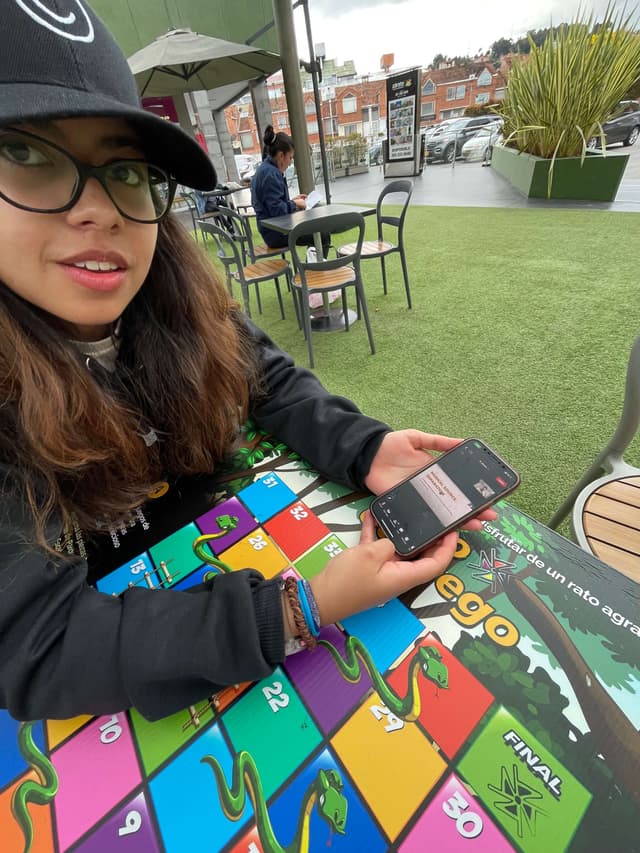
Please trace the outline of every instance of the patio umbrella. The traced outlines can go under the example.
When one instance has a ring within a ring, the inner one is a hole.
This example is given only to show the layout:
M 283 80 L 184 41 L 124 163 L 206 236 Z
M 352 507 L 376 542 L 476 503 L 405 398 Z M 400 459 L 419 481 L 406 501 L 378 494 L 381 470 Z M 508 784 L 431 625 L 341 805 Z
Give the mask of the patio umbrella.
M 175 95 L 198 90 L 210 90 L 266 76 L 280 69 L 281 61 L 279 55 L 244 44 L 239 44 L 196 33 L 187 29 L 177 29 L 164 34 L 129 57 L 128 62 L 137 82 L 141 97 Z

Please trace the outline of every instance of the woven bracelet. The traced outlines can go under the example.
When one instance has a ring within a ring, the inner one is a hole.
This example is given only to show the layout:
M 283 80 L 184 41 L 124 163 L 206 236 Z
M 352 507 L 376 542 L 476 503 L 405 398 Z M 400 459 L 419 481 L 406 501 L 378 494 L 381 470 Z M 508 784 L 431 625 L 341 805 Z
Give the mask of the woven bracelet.
M 298 588 L 298 583 L 294 578 L 290 577 L 284 581 L 284 591 L 290 606 L 297 632 L 300 639 L 309 651 L 313 650 L 316 645 L 316 640 L 309 628 L 306 620 L 302 611 Z

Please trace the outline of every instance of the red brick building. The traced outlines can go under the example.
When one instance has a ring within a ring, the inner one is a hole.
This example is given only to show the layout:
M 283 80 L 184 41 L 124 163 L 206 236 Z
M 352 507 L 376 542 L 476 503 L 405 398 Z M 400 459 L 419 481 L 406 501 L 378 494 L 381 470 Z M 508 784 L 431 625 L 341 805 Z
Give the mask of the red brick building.
M 359 134 L 371 143 L 386 135 L 386 80 L 385 76 L 357 77 L 352 62 L 339 67 L 330 61 L 323 68 L 323 81 L 320 86 L 323 128 L 326 138 Z M 500 101 L 505 95 L 510 57 L 505 57 L 497 70 L 487 58 L 479 58 L 466 65 L 423 70 L 420 100 L 421 126 L 426 127 L 447 118 L 463 115 L 466 109 Z M 248 95 L 224 111 L 234 147 L 238 153 L 260 154 L 261 146 L 256 127 L 251 99 Z M 275 74 L 267 82 L 268 90 L 275 130 L 291 134 L 282 74 Z M 314 96 L 309 76 L 303 74 L 303 94 L 309 142 L 313 145 L 319 143 L 318 126 Z
M 502 69 L 496 70 L 488 59 L 480 59 L 464 66 L 455 66 L 436 69 L 425 69 L 422 73 L 421 108 L 421 124 L 425 127 L 445 119 L 463 115 L 467 107 L 477 107 L 502 100 L 506 89 L 506 78 Z

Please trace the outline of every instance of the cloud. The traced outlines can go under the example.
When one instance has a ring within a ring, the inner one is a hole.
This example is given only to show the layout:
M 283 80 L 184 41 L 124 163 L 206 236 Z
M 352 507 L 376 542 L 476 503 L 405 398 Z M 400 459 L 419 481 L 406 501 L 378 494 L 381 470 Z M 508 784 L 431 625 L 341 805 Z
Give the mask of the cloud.
M 317 14 L 327 17 L 331 16 L 338 17 L 344 14 L 348 14 L 359 11 L 368 12 L 377 6 L 390 5 L 401 5 L 406 4 L 409 0 L 309 0 L 309 6 L 311 15 Z

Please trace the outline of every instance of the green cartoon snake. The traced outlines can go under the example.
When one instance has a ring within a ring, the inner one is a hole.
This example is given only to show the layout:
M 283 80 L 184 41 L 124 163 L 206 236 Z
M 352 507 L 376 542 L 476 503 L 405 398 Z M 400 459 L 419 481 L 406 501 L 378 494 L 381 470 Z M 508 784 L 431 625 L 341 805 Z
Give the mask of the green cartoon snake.
M 14 817 L 23 832 L 25 842 L 24 853 L 29 853 L 32 847 L 34 836 L 33 822 L 28 809 L 29 802 L 39 805 L 45 805 L 52 801 L 58 790 L 59 781 L 55 768 L 49 759 L 39 748 L 33 738 L 34 722 L 20 722 L 17 740 L 19 750 L 29 767 L 33 769 L 38 777 L 38 781 L 28 778 L 14 790 L 11 801 L 11 810 Z
M 232 572 L 232 568 L 227 564 L 212 555 L 206 547 L 207 542 L 223 537 L 230 531 L 236 529 L 238 525 L 238 517 L 225 514 L 216 518 L 219 527 L 221 528 L 219 532 L 205 534 L 198 537 L 194 540 L 192 547 L 195 554 L 202 562 L 215 567 L 226 573 Z M 214 572 L 207 572 L 203 577 L 204 582 L 216 576 Z
M 418 684 L 418 678 L 420 674 L 442 688 L 448 688 L 448 670 L 438 649 L 433 646 L 419 647 L 409 665 L 407 694 L 402 699 L 393 692 L 384 680 L 365 645 L 356 637 L 352 635 L 346 639 L 344 660 L 337 648 L 325 640 L 320 640 L 317 644 L 327 648 L 344 679 L 355 684 L 361 676 L 360 660 L 370 677 L 375 688 L 389 710 L 398 717 L 410 722 L 415 721 L 420 714 L 421 702 Z
M 250 753 L 241 750 L 234 758 L 232 785 L 228 786 L 221 764 L 211 755 L 204 756 L 200 761 L 211 767 L 217 784 L 221 806 L 227 818 L 236 821 L 243 815 L 247 793 L 254 807 L 257 828 L 264 853 L 308 853 L 310 840 L 310 823 L 312 811 L 316 807 L 320 816 L 327 822 L 331 829 L 341 835 L 345 834 L 347 811 L 347 800 L 342 792 L 343 784 L 340 774 L 334 769 L 321 770 L 305 791 L 294 837 L 291 843 L 285 847 L 281 845 L 275 835 L 268 812 L 259 772 Z

